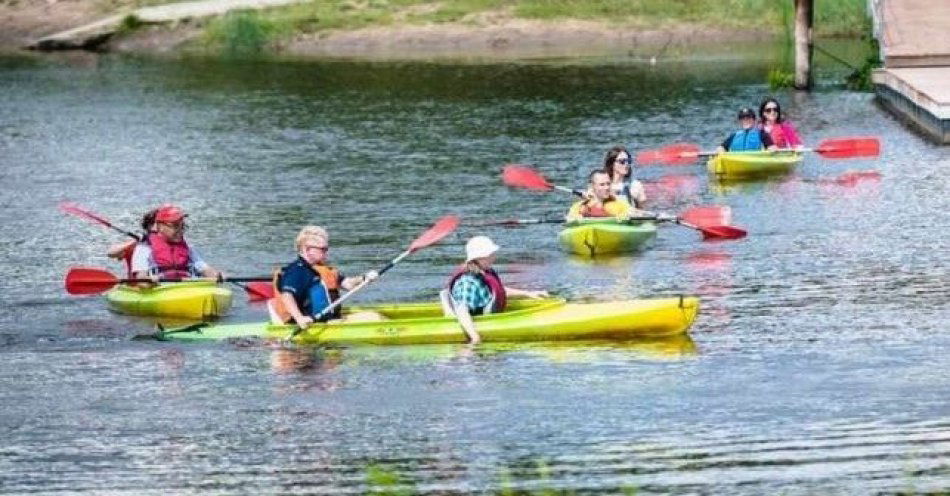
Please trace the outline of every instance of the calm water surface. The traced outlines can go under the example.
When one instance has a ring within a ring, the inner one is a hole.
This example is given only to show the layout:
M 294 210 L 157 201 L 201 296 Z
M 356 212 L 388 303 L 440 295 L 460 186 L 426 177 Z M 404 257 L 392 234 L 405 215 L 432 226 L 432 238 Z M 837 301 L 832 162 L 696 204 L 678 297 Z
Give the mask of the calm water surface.
M 331 229 L 334 261 L 351 274 L 377 267 L 400 252 L 431 220 L 451 211 L 471 220 L 560 216 L 568 198 L 506 189 L 499 181 L 500 166 L 510 162 L 534 163 L 556 183 L 577 186 L 613 143 L 640 149 L 686 140 L 712 148 L 730 131 L 737 107 L 754 104 L 768 91 L 762 82 L 772 62 L 721 56 L 647 64 L 621 57 L 554 63 L 421 63 L 148 61 L 118 57 L 8 58 L 0 60 L 0 375 L 0 493 L 399 493 L 534 492 L 597 493 L 846 494 L 950 490 L 950 336 L 950 289 L 947 176 L 950 150 L 928 144 L 875 105 L 870 94 L 844 92 L 828 84 L 813 94 L 777 93 L 809 144 L 842 135 L 879 135 L 885 148 L 880 160 L 825 161 L 811 154 L 793 177 L 741 185 L 716 185 L 700 166 L 639 168 L 658 210 L 677 212 L 696 204 L 727 204 L 751 235 L 740 242 L 704 243 L 689 229 L 665 226 L 649 250 L 635 256 L 590 262 L 567 257 L 555 247 L 556 224 L 516 229 L 464 227 L 442 244 L 413 255 L 360 297 L 365 301 L 430 299 L 461 257 L 466 237 L 486 232 L 502 246 L 501 270 L 511 285 L 552 290 L 571 299 L 602 300 L 680 294 L 700 294 L 704 307 L 689 339 L 656 342 L 510 346 L 373 348 L 294 352 L 248 343 L 183 345 L 130 339 L 151 329 L 150 321 L 109 313 L 100 298 L 70 298 L 61 287 L 66 269 L 77 264 L 119 268 L 102 254 L 117 235 L 58 212 L 59 201 L 76 201 L 130 229 L 146 207 L 170 200 L 191 212 L 190 238 L 210 262 L 234 274 L 259 274 L 293 258 L 292 239 L 300 225 L 316 222 Z M 879 170 L 883 178 L 850 185 L 832 181 L 848 169 Z M 238 294 L 232 321 L 263 319 L 264 311 Z

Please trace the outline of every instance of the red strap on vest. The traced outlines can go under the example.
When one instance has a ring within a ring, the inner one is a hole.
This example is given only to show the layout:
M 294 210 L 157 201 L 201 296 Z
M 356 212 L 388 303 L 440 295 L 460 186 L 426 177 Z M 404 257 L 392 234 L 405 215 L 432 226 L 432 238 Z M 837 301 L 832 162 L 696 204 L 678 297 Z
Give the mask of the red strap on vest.
M 481 281 L 488 285 L 493 297 L 492 313 L 498 313 L 505 310 L 507 302 L 507 295 L 502 282 L 496 271 L 490 268 L 479 274 L 473 274 Z M 446 287 L 450 291 L 456 280 L 468 272 L 464 265 L 455 270 L 452 274 Z
M 171 242 L 159 233 L 151 233 L 147 239 L 148 243 L 152 251 L 152 257 L 159 270 L 159 276 L 167 278 L 182 278 L 190 276 L 189 267 L 189 247 L 183 238 L 181 242 Z

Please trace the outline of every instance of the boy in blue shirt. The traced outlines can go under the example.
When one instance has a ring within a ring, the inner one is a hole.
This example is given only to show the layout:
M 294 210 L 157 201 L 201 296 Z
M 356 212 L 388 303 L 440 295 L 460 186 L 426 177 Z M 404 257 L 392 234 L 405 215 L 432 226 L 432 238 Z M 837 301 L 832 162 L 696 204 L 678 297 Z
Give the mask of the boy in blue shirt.
M 750 108 L 744 107 L 739 110 L 737 119 L 741 128 L 729 135 L 717 149 L 717 153 L 751 151 L 775 150 L 776 148 L 769 134 L 756 126 L 756 113 Z

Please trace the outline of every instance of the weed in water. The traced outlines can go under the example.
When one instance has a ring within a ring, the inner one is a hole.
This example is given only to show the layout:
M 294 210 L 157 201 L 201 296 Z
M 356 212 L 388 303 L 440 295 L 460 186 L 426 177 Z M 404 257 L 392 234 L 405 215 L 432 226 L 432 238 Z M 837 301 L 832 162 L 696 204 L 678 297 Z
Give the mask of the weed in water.
M 770 88 L 774 90 L 775 89 L 788 88 L 794 86 L 794 73 L 778 68 L 772 68 L 768 74 L 768 83 Z

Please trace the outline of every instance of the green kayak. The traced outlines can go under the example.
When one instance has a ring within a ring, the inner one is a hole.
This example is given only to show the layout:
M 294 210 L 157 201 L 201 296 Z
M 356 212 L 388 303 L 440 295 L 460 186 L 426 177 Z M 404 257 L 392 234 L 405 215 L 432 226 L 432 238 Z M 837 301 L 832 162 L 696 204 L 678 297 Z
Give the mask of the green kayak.
M 668 298 L 588 303 L 569 303 L 561 299 L 512 300 L 504 313 L 474 317 L 484 342 L 518 342 L 613 339 L 618 340 L 683 335 L 693 322 L 699 309 L 698 297 L 674 297 Z M 384 316 L 384 320 L 315 324 L 295 338 L 298 342 L 309 344 L 359 344 L 390 345 L 466 343 L 466 336 L 455 319 L 444 317 L 439 303 L 398 303 L 349 308 L 348 313 L 374 311 Z M 191 341 L 221 340 L 235 338 L 285 339 L 294 330 L 294 326 L 262 323 L 223 325 L 203 324 L 158 332 L 155 337 L 162 340 Z
M 559 235 L 559 243 L 565 251 L 574 254 L 592 257 L 600 255 L 610 255 L 631 253 L 637 251 L 649 240 L 655 236 L 657 229 L 656 224 L 650 221 L 630 222 L 619 222 L 613 218 L 589 218 L 576 222 L 568 223 Z

